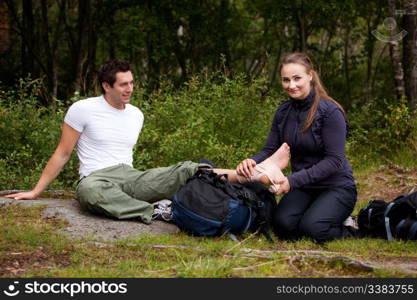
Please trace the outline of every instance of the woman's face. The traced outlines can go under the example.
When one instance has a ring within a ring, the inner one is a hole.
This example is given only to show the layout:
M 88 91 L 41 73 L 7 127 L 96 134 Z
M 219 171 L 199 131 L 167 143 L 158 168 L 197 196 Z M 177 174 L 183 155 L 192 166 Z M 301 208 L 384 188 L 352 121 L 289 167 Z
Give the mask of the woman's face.
M 290 63 L 282 66 L 281 73 L 282 86 L 285 91 L 291 98 L 296 99 L 305 99 L 308 95 L 310 93 L 312 76 L 311 72 L 307 72 L 306 68 L 302 65 L 297 63 Z

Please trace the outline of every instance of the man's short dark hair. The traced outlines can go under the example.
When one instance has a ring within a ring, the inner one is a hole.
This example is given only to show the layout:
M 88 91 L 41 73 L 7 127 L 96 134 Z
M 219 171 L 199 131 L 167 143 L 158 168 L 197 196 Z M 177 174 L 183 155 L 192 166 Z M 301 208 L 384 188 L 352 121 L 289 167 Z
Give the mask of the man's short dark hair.
M 98 80 L 103 93 L 104 95 L 105 91 L 102 86 L 102 82 L 106 82 L 112 87 L 114 86 L 113 85 L 116 80 L 116 73 L 120 72 L 124 72 L 131 71 L 130 64 L 127 62 L 122 60 L 116 59 L 111 59 L 102 65 L 99 70 L 98 75 Z

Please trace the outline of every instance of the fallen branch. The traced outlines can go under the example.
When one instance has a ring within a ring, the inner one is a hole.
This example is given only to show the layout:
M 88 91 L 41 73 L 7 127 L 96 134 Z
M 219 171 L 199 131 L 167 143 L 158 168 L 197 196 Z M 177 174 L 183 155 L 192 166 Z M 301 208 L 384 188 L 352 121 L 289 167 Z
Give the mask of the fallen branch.
M 315 254 L 326 255 L 339 254 L 339 252 L 328 251 L 314 250 L 262 250 L 247 248 L 242 248 L 237 251 L 248 253 L 254 252 L 252 253 L 259 253 L 258 258 L 271 258 L 271 255 L 266 256 L 261 254 L 273 254 L 275 253 L 282 254 Z M 198 247 L 187 246 L 181 245 L 142 245 L 128 244 L 128 246 L 133 247 L 138 247 L 158 249 L 187 249 L 197 251 L 203 251 L 206 250 Z M 229 254 L 233 250 L 247 240 L 251 238 L 251 235 L 249 237 L 230 248 L 225 251 L 225 255 Z M 250 254 L 250 256 L 255 257 L 256 254 Z
M 346 265 L 353 267 L 360 270 L 369 272 L 375 270 L 375 267 L 371 265 L 358 260 L 353 259 L 348 257 L 342 256 L 329 257 L 320 255 L 299 255 L 290 258 L 289 263 L 294 267 L 295 267 L 293 262 L 298 260 L 305 264 L 305 259 L 313 259 L 327 263 L 341 262 L 345 264 Z
M 179 265 L 175 265 L 170 267 L 169 267 L 165 269 L 159 270 L 145 270 L 147 269 L 143 270 L 143 271 L 147 273 L 160 273 L 168 271 L 176 271 L 176 269 L 178 266 Z
M 258 268 L 258 267 L 274 263 L 274 261 L 268 261 L 270 262 L 266 262 L 258 264 L 252 266 L 244 267 L 240 267 L 232 268 L 233 271 L 243 271 L 252 270 Z
M 233 246 L 227 250 L 226 249 L 225 254 L 229 253 L 230 252 L 234 249 L 241 245 L 245 242 L 250 239 L 257 234 L 258 234 L 259 230 L 258 228 L 258 230 L 254 232 L 249 236 L 243 240 Z
M 319 254 L 339 254 L 339 252 L 326 251 L 318 250 L 262 250 L 247 248 L 242 248 L 241 251 L 246 252 L 266 253 L 270 253 L 268 254 L 275 253 L 289 253 L 287 254 L 300 253 Z
M 267 259 L 271 259 L 274 257 L 266 255 L 252 254 L 235 254 L 233 255 L 229 254 L 225 254 L 224 257 L 241 257 L 256 258 Z
M 397 165 L 387 158 L 385 157 L 383 157 L 383 158 L 388 165 L 388 167 L 398 172 L 399 173 L 403 173 L 401 174 L 412 172 L 413 170 L 414 169 L 402 167 L 398 165 Z
M 126 246 L 133 247 L 149 248 L 156 249 L 182 249 L 180 250 L 187 249 L 197 251 L 204 251 L 204 249 L 196 247 L 187 246 L 181 245 L 143 245 L 129 244 Z
M 299 262 L 303 265 L 310 265 L 307 261 L 312 259 L 313 260 L 320 261 L 326 263 L 333 263 L 340 262 L 348 266 L 353 267 L 362 271 L 370 272 L 375 270 L 376 267 L 358 260 L 349 257 L 343 256 L 334 256 L 332 257 L 314 254 L 308 255 L 296 255 L 283 258 L 288 261 L 289 266 L 298 273 L 303 272 L 296 266 L 295 262 Z M 271 259 L 274 257 L 270 255 L 248 254 L 237 254 L 233 255 L 226 255 L 224 256 L 237 257 L 259 258 L 262 259 Z M 249 267 L 241 268 L 236 269 L 248 269 L 255 268 L 260 265 L 254 265 Z M 272 261 L 267 262 L 260 264 L 261 265 L 275 262 L 275 260 Z

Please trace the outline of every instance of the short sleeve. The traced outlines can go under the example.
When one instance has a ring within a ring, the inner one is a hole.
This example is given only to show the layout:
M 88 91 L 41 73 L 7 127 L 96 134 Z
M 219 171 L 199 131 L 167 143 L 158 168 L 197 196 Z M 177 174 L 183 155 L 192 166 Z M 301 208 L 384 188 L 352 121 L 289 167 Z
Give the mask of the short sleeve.
M 64 119 L 64 122 L 74 129 L 79 132 L 83 131 L 87 122 L 88 114 L 87 116 L 86 110 L 82 102 L 83 101 L 78 101 L 70 106 L 66 115 Z

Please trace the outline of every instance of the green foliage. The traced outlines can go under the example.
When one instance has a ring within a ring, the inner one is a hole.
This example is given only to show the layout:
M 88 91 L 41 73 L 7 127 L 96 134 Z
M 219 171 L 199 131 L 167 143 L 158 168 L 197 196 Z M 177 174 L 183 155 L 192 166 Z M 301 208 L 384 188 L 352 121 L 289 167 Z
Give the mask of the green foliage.
M 198 161 L 203 157 L 211 160 L 219 166 L 225 168 L 233 168 L 242 160 L 260 151 L 266 139 L 275 109 L 285 97 L 274 90 L 267 93 L 267 82 L 262 79 L 250 80 L 241 74 L 232 79 L 225 75 L 219 73 L 211 75 L 203 74 L 192 78 L 186 85 L 179 89 L 169 84 L 163 84 L 161 89 L 146 97 L 144 89 L 137 89 L 131 103 L 141 108 L 145 116 L 145 123 L 134 153 L 134 166 L 140 170 L 168 165 L 187 160 Z M 67 108 L 59 100 L 50 109 L 37 105 L 37 98 L 43 89 L 41 81 L 21 80 L 15 90 L 0 89 L 0 190 L 13 189 L 29 189 L 33 187 L 59 141 L 60 129 Z M 351 128 L 347 152 L 354 169 L 381 162 L 381 157 L 395 158 L 406 149 L 413 151 L 405 161 L 412 161 L 417 147 L 415 140 L 417 126 L 411 115 L 404 99 L 399 101 L 375 100 L 372 105 L 355 106 L 348 113 Z M 72 158 L 50 188 L 72 190 L 78 177 L 78 161 L 74 152 Z M 67 102 L 71 103 L 85 97 L 77 94 Z
M 243 159 L 254 154 L 261 149 L 268 133 L 273 114 L 280 101 L 274 96 L 262 96 L 266 83 L 262 80 L 257 80 L 247 83 L 243 76 L 238 76 L 233 80 L 221 75 L 217 77 L 194 77 L 184 88 L 177 91 L 169 86 L 150 97 L 151 101 L 138 103 L 138 106 L 143 110 L 145 117 L 145 124 L 135 156 L 135 165 L 140 168 L 145 168 L 168 165 L 185 160 L 199 161 L 204 156 L 222 167 L 233 168 Z
M 350 129 L 350 136 L 348 139 L 347 152 L 354 169 L 359 170 L 364 170 L 370 167 L 376 167 L 383 163 L 388 159 L 407 167 L 411 167 L 415 166 L 415 154 L 417 150 L 416 136 L 417 130 L 417 120 L 413 118 L 404 98 L 400 100 L 382 100 L 378 106 L 376 99 L 372 104 L 359 107 L 354 106 L 353 111 L 349 113 Z
M 35 184 L 47 161 L 52 154 L 59 140 L 60 133 L 60 129 L 65 112 L 65 108 L 60 106 L 59 101 L 54 108 L 47 109 L 38 105 L 37 99 L 42 91 L 42 81 L 20 80 L 18 86 L 13 90 L 7 90 L 0 87 L 0 130 L 1 134 L 0 145 L 0 190 L 11 189 L 30 189 Z M 51 188 L 63 188 L 72 185 L 77 175 L 77 164 L 74 157 L 67 165 L 64 171 L 54 183 Z
M 361 162 L 378 156 L 391 157 L 397 154 L 401 149 L 413 147 L 413 143 L 417 128 L 416 120 L 412 119 L 411 114 L 405 99 L 400 100 L 390 102 L 386 100 L 381 101 L 382 105 L 377 105 L 375 101 L 368 105 L 357 107 L 355 111 L 349 115 L 351 130 L 351 136 L 349 139 L 349 150 L 355 154 L 356 158 L 361 158 Z
M 183 89 L 176 90 L 168 83 L 158 92 L 146 98 L 143 90 L 138 90 L 131 102 L 143 110 L 145 117 L 145 124 L 134 155 L 134 166 L 140 169 L 145 169 L 173 164 L 179 161 L 190 160 L 197 161 L 204 157 L 209 158 L 222 167 L 235 167 L 239 161 L 260 150 L 265 140 L 275 108 L 279 103 L 277 95 L 264 95 L 266 90 L 266 82 L 262 80 L 248 81 L 242 76 L 230 79 L 218 73 L 214 76 L 195 76 Z M 60 128 L 67 108 L 58 101 L 53 109 L 36 106 L 36 98 L 41 88 L 29 87 L 34 83 L 30 81 L 22 81 L 15 91 L 1 90 L 0 113 L 0 129 L 3 137 L 0 141 L 0 190 L 13 189 L 29 189 L 34 186 L 59 140 Z M 74 154 L 60 175 L 49 188 L 53 189 L 73 189 L 78 176 L 78 161 Z M 80 100 L 80 95 L 75 95 L 69 102 Z

